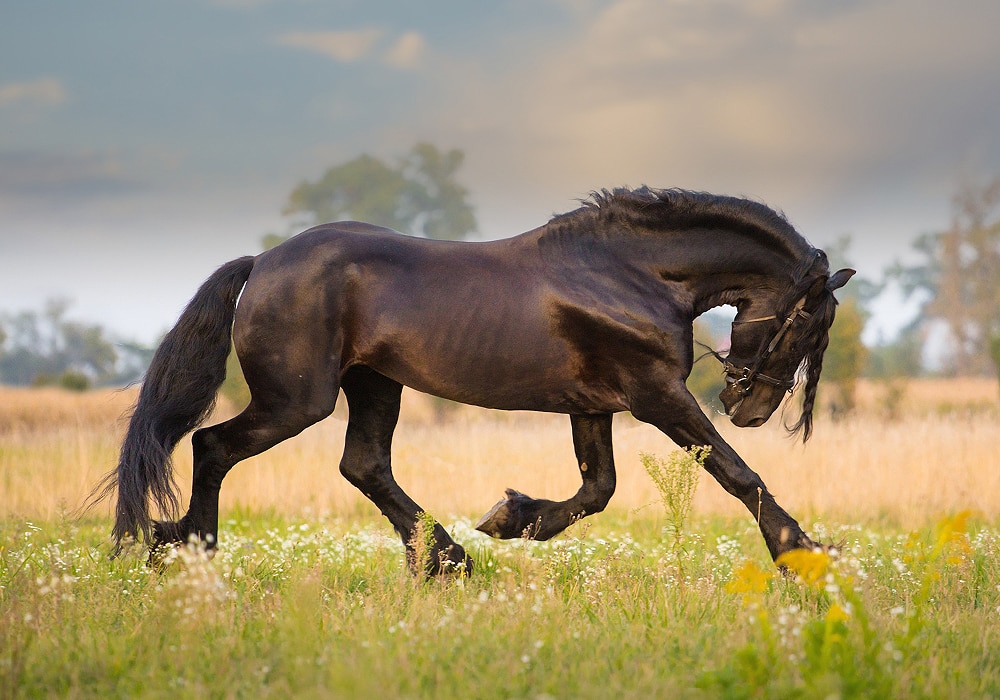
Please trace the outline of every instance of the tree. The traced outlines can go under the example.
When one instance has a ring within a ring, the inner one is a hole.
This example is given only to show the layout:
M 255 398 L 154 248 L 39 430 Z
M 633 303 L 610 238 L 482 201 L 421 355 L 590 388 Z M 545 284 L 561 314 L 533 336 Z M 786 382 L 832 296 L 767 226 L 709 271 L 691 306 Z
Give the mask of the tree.
M 829 330 L 829 343 L 823 359 L 822 385 L 825 403 L 834 417 L 844 416 L 855 409 L 857 381 L 865 369 L 869 353 L 862 340 L 862 334 L 870 315 L 867 306 L 882 290 L 882 285 L 860 277 L 854 277 L 850 284 L 837 292 L 839 302 L 834 323 Z M 849 236 L 843 236 L 826 247 L 831 269 L 852 267 L 847 256 L 851 241 Z
M 456 174 L 464 160 L 464 153 L 456 148 L 443 153 L 430 143 L 419 143 L 393 167 L 374 157 L 364 154 L 346 163 L 329 168 L 316 182 L 303 181 L 290 194 L 282 213 L 291 219 L 290 228 L 295 231 L 336 220 L 353 219 L 391 228 L 408 234 L 434 238 L 455 240 L 464 238 L 475 231 L 477 227 L 472 207 L 467 202 L 468 190 L 457 182 Z M 270 234 L 264 238 L 264 247 L 274 247 L 288 236 Z
M 403 163 L 403 173 L 415 186 L 413 194 L 413 206 L 417 213 L 417 230 L 430 239 L 459 240 L 476 231 L 477 225 L 472 207 L 466 201 L 468 190 L 456 181 L 455 175 L 465 159 L 462 150 L 453 149 L 444 154 L 432 145 L 424 142 L 416 145 Z
M 856 402 L 855 396 L 857 382 L 867 362 L 867 349 L 861 341 L 861 337 L 867 318 L 867 313 L 863 310 L 857 297 L 847 296 L 839 303 L 834 322 L 829 331 L 829 344 L 824 357 L 822 378 L 824 387 L 828 390 L 826 400 L 832 415 L 836 418 L 848 414 L 854 410 Z
M 982 374 L 998 367 L 990 356 L 990 339 L 1000 334 L 1000 177 L 984 185 L 967 184 L 959 188 L 952 202 L 952 222 L 947 230 L 925 234 L 913 246 L 924 259 L 918 264 L 908 267 L 897 265 L 893 272 L 908 295 L 923 294 L 922 314 L 925 323 L 937 322 L 946 329 L 949 342 L 948 371 L 958 375 Z
M 1000 330 L 994 329 L 989 338 L 989 355 L 993 364 L 997 371 L 998 377 L 1000 379 Z
M 923 339 L 920 329 L 920 318 L 901 331 L 895 340 L 868 348 L 868 361 L 865 371 L 866 376 L 877 379 L 888 380 L 918 376 L 923 372 L 922 355 Z
M 55 299 L 47 302 L 42 313 L 27 310 L 0 320 L 0 382 L 17 385 L 58 384 L 73 388 L 85 388 L 92 384 L 106 382 L 115 377 L 115 368 L 119 358 L 113 343 L 107 338 L 103 327 L 69 320 L 65 316 L 70 304 L 67 300 Z

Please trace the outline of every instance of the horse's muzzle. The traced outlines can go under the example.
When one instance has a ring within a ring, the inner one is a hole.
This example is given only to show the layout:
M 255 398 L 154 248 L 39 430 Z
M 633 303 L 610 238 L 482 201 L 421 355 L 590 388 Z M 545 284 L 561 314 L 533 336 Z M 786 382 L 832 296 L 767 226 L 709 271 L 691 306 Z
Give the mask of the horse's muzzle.
M 722 390 L 718 396 L 723 405 L 726 415 L 732 416 L 734 412 L 747 395 L 748 391 L 737 381 L 727 377 L 727 382 L 726 387 Z

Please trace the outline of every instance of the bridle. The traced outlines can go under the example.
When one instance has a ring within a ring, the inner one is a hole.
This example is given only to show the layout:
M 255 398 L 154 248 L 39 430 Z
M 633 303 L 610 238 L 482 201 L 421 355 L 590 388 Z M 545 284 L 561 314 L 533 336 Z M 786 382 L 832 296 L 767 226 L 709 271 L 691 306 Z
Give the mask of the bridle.
M 767 346 L 754 360 L 750 366 L 739 367 L 727 360 L 723 360 L 723 367 L 725 372 L 727 387 L 733 391 L 742 398 L 749 394 L 754 381 L 759 381 L 781 389 L 790 393 L 794 385 L 794 380 L 780 380 L 763 374 L 760 370 L 794 322 L 799 318 L 808 319 L 812 314 L 803 310 L 806 299 L 804 295 L 795 305 L 779 329 L 772 338 Z M 767 316 L 743 320 L 734 320 L 732 324 L 752 323 L 773 320 L 779 317 L 775 314 Z

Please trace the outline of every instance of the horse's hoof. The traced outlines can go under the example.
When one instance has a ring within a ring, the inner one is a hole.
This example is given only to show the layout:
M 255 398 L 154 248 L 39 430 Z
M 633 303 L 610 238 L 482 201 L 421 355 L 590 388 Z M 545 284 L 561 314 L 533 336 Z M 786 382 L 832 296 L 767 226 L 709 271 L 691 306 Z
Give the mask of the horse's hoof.
M 465 554 L 464 549 L 457 545 L 448 548 L 447 553 L 439 554 L 439 561 L 437 567 L 432 573 L 435 576 L 447 576 L 470 577 L 472 573 L 474 565 L 473 560 L 469 556 Z M 453 550 L 457 547 L 459 556 L 452 558 Z
M 531 537 L 537 534 L 539 523 L 527 511 L 527 507 L 536 501 L 522 493 L 508 488 L 505 492 L 505 498 L 497 503 L 480 519 L 474 528 L 493 537 L 501 539 L 512 539 L 524 537 Z
M 510 504 L 506 498 L 499 501 L 484 515 L 479 520 L 475 525 L 475 529 L 495 538 L 501 538 L 502 529 L 501 524 L 505 522 L 508 518 L 507 510 Z
M 460 545 L 453 543 L 443 548 L 436 546 L 425 556 L 423 562 L 418 562 L 416 552 L 408 548 L 406 552 L 406 561 L 411 573 L 417 576 L 423 575 L 428 579 L 453 577 L 470 577 L 473 570 L 474 562 Z
M 192 546 L 198 548 L 209 559 L 214 558 L 216 551 L 215 538 L 209 533 L 203 539 L 199 537 L 196 530 L 185 517 L 179 521 L 154 521 L 147 562 L 148 567 L 158 570 L 162 570 L 169 558 L 170 553 L 184 546 Z
M 153 528 L 151 548 L 160 548 L 182 543 L 186 541 L 186 537 L 182 534 L 182 528 L 180 522 L 168 521 L 153 521 Z

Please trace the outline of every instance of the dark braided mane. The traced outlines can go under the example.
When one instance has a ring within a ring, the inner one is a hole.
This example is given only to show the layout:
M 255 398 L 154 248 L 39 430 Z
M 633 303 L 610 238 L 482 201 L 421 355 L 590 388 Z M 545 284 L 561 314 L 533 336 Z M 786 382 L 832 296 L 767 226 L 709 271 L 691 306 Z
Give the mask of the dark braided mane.
M 768 245 L 787 250 L 793 257 L 801 258 L 813 249 L 783 215 L 760 202 L 750 199 L 677 189 L 657 189 L 643 186 L 636 189 L 620 188 L 592 192 L 579 209 L 553 218 L 552 223 L 574 223 L 585 217 L 595 217 L 600 223 L 619 222 L 629 227 L 651 230 L 682 229 L 723 225 L 731 230 L 741 230 Z

